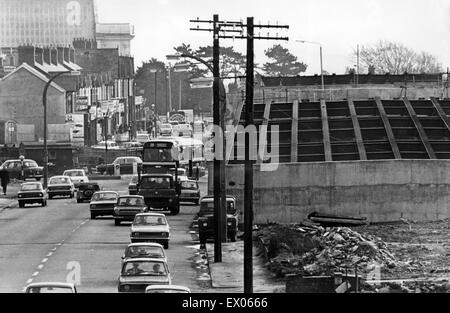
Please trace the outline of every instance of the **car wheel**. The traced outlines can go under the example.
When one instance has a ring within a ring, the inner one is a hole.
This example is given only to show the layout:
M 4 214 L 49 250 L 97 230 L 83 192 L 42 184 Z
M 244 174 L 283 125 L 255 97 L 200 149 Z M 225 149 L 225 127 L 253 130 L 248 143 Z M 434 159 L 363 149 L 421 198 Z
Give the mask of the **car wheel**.
M 91 219 L 95 219 L 96 217 L 96 215 L 92 213 L 91 214 Z
M 20 208 L 24 208 L 25 206 L 25 204 L 24 203 L 19 201 L 19 206 Z
M 49 195 L 49 198 L 50 200 L 53 199 L 53 196 Z
M 178 206 L 174 208 L 173 207 L 170 211 L 172 216 L 173 215 L 178 215 L 180 211 L 180 207 Z
M 236 234 L 237 233 L 233 232 L 228 235 L 230 236 L 228 236 L 231 242 L 236 242 Z
M 82 202 L 81 199 L 77 199 L 77 203 L 81 203 Z
M 169 249 L 169 242 L 165 242 L 164 245 L 164 249 Z
M 70 195 L 70 199 L 73 199 L 74 197 L 74 193 L 73 191 Z
M 120 226 L 121 225 L 121 221 L 117 219 L 115 219 L 115 226 Z
M 47 205 L 47 201 L 43 200 L 45 201 L 42 201 L 42 207 L 48 206 Z

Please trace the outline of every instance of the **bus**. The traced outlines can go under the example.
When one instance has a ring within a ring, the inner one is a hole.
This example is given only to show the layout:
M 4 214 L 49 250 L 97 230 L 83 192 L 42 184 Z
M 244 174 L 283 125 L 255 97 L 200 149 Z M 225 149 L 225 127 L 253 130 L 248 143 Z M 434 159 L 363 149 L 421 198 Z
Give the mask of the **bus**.
M 204 145 L 202 141 L 191 138 L 175 137 L 173 138 L 155 139 L 144 144 L 142 156 L 144 171 L 148 173 L 157 169 L 167 172 L 169 167 L 173 170 L 173 164 L 177 163 L 177 167 L 185 168 L 188 169 L 190 165 L 195 166 L 203 167 L 205 162 L 204 149 Z

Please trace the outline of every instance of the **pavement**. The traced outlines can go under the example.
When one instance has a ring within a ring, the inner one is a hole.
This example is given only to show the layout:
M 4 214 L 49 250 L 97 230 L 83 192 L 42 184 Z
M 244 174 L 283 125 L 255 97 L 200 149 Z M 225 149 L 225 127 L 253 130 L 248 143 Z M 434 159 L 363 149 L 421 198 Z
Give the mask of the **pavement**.
M 20 188 L 20 184 L 16 183 L 15 183 L 8 185 L 6 197 L 1 191 L 2 191 L 0 188 L 0 212 L 4 210 L 12 207 L 17 204 L 17 194 Z
M 227 293 L 239 293 L 243 292 L 244 280 L 244 245 L 243 241 L 222 243 L 222 263 L 214 263 L 214 244 L 208 244 L 206 245 L 212 288 L 220 290 Z M 265 261 L 257 249 L 253 247 L 253 279 L 254 293 L 280 293 L 285 292 L 285 281 L 275 278 L 274 275 L 267 270 L 264 265 Z

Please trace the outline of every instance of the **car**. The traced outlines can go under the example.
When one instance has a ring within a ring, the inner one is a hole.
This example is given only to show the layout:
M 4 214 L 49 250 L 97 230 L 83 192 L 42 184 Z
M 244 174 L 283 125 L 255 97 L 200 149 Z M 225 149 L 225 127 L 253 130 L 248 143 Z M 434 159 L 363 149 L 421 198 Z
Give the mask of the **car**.
M 138 194 L 144 197 L 146 205 L 147 205 L 150 211 L 163 211 L 165 210 L 170 211 L 172 215 L 178 215 L 180 210 L 179 195 L 179 186 L 178 182 L 175 182 L 172 174 L 146 174 L 141 176 L 138 186 Z
M 178 182 L 182 182 L 189 181 L 189 180 L 188 176 L 184 175 L 180 175 L 182 176 L 178 176 Z
M 103 174 L 114 175 L 116 168 L 120 170 L 121 175 L 129 174 L 133 174 L 137 172 L 138 168 L 142 163 L 142 159 L 138 157 L 134 157 L 128 156 L 130 157 L 120 157 L 116 158 L 112 164 L 106 164 L 108 165 L 103 164 L 96 167 L 98 173 Z
M 47 191 L 49 199 L 51 199 L 56 196 L 67 196 L 74 199 L 75 189 L 74 185 L 69 176 L 54 176 L 49 179 Z
M 68 170 L 64 171 L 63 176 L 67 176 L 71 179 L 75 186 L 75 188 L 78 188 L 79 184 L 82 183 L 88 183 L 89 181 L 84 169 L 70 169 L 72 170 Z
M 214 238 L 214 196 L 208 196 L 202 198 L 200 202 L 200 208 L 197 221 L 200 244 L 205 244 L 208 238 Z M 226 196 L 227 206 L 227 235 L 228 239 L 232 242 L 236 241 L 239 223 L 239 211 L 236 207 L 236 199 L 232 196 Z
M 82 183 L 78 184 L 77 197 L 77 203 L 81 203 L 85 201 L 91 201 L 92 197 L 94 193 L 100 191 L 100 187 L 98 183 L 94 182 L 91 182 L 87 183 Z
M 38 283 L 33 283 L 28 285 L 25 290 L 25 293 L 77 293 L 77 290 L 75 285 L 71 283 L 46 282 L 42 282 Z
M 138 190 L 137 186 L 139 177 L 137 176 L 139 175 L 133 175 L 129 183 L 128 189 L 129 191 L 129 195 L 136 195 L 138 194 Z
M 139 142 L 135 141 L 131 141 L 133 142 L 126 142 L 122 144 L 123 148 L 128 149 L 135 149 L 142 148 L 143 146 L 143 144 Z
M 150 135 L 149 134 L 141 133 L 142 134 L 137 134 L 135 140 L 140 143 L 143 144 L 144 144 L 152 139 Z
M 100 191 L 95 193 L 94 194 L 90 202 L 90 211 L 91 219 L 95 219 L 98 216 L 114 216 L 114 209 L 117 203 L 119 196 L 118 192 L 112 191 Z
M 39 203 L 44 207 L 47 205 L 48 195 L 40 182 L 31 182 L 27 183 L 22 184 L 17 196 L 19 205 L 20 208 L 24 208 L 26 204 L 34 204 Z
M 122 262 L 123 262 L 129 259 L 138 258 L 146 258 L 161 259 L 167 262 L 167 258 L 163 246 L 157 243 L 133 243 L 128 245 L 122 257 Z
M 192 127 L 188 124 L 179 124 L 175 126 L 173 126 L 173 131 L 171 132 L 175 135 L 173 136 L 186 137 L 192 137 L 193 133 Z
M 181 181 L 180 187 L 181 186 L 180 202 L 192 202 L 197 205 L 199 204 L 200 196 L 200 189 L 197 181 L 193 180 L 188 180 L 184 181 Z
M 190 289 L 187 287 L 175 285 L 150 285 L 145 289 L 145 293 L 191 293 Z
M 114 141 L 102 141 L 97 144 L 97 145 L 91 147 L 95 149 L 100 149 L 105 150 L 106 147 L 109 150 L 119 150 L 120 148 L 120 146 Z
M 131 228 L 130 238 L 132 243 L 137 242 L 155 242 L 159 243 L 163 245 L 165 249 L 169 249 L 170 232 L 170 228 L 166 218 L 164 214 L 154 213 L 141 213 L 136 215 Z
M 159 126 L 159 134 L 162 136 L 172 136 L 172 133 L 173 129 L 171 124 L 167 123 L 164 123 Z
M 161 259 L 147 258 L 138 258 L 134 259 L 129 259 L 123 262 L 121 272 L 118 281 L 118 292 L 124 292 L 128 293 L 135 292 L 139 292 L 144 293 L 146 289 L 149 285 L 171 285 L 172 279 L 167 262 Z
M 141 196 L 120 196 L 114 209 L 114 215 L 115 225 L 118 226 L 120 225 L 122 221 L 133 221 L 136 214 L 143 213 L 147 212 L 147 207 L 145 204 L 144 198 Z
M 34 160 L 28 159 L 24 159 L 22 163 L 22 161 L 18 159 L 19 160 L 8 160 L 3 163 L 1 167 L 5 168 L 9 175 L 9 179 L 22 179 L 22 165 L 23 163 L 23 180 L 31 179 L 35 179 L 36 181 L 40 181 L 43 177 L 43 167 L 38 166 L 38 165 Z

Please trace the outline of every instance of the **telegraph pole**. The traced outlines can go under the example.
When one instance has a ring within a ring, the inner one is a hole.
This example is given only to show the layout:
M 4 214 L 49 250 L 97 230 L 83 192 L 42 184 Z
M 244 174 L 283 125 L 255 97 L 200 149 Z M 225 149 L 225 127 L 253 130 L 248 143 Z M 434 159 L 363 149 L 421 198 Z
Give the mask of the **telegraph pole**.
M 253 293 L 253 255 L 252 251 L 253 243 L 252 233 L 253 223 L 253 165 L 250 153 L 250 144 L 256 144 L 254 143 L 250 143 L 250 134 L 245 132 L 245 172 L 244 183 L 245 187 L 244 194 L 244 293 Z M 246 89 L 245 126 L 247 127 L 254 124 L 253 105 L 254 89 L 253 91 L 254 83 L 254 19 L 249 17 L 247 20 L 247 66 L 246 70 L 247 74 L 246 79 Z

